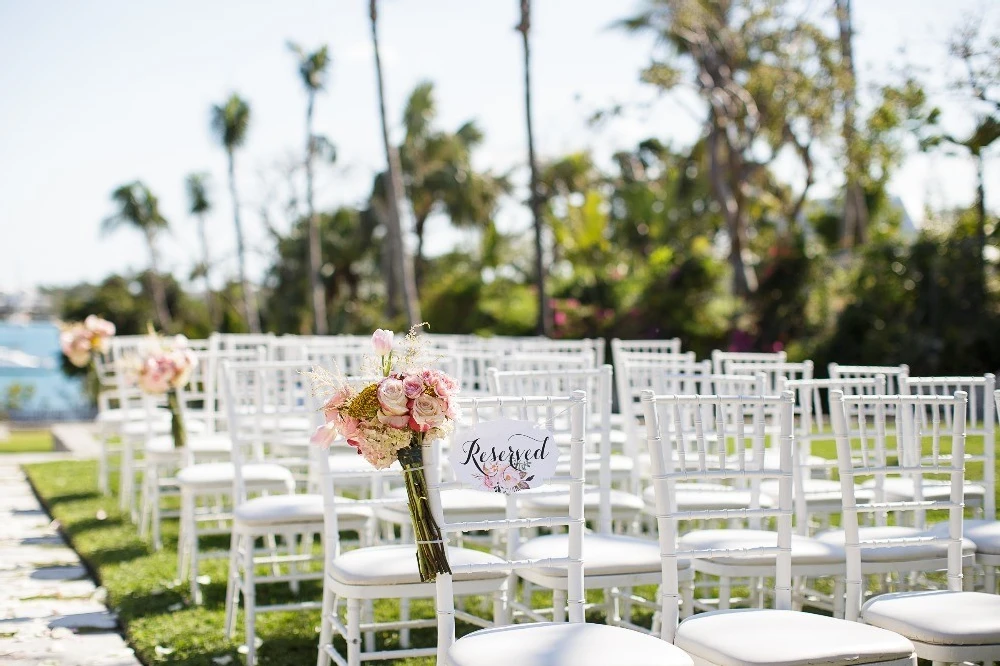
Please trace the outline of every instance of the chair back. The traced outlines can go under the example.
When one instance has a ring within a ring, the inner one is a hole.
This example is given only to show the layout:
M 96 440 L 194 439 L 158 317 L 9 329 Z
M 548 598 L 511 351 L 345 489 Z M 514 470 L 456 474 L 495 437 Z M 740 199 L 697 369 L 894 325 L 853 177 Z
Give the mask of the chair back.
M 745 364 L 762 363 L 783 363 L 787 361 L 787 355 L 785 351 L 773 352 L 737 352 L 718 350 L 713 350 L 711 357 L 714 373 L 731 373 L 735 372 L 728 366 L 732 363 L 741 363 Z
M 909 367 L 905 364 L 890 366 L 862 365 L 843 365 L 831 362 L 828 366 L 828 374 L 831 379 L 850 379 L 873 378 L 882 374 L 886 379 L 886 394 L 895 395 L 902 393 L 900 382 L 900 378 L 909 374 Z
M 584 581 L 582 556 L 584 520 L 583 488 L 584 480 L 584 452 L 587 396 L 583 391 L 575 391 L 568 397 L 493 397 L 460 399 L 462 417 L 456 428 L 498 418 L 515 418 L 541 423 L 556 434 L 562 431 L 569 434 L 565 448 L 570 457 L 569 476 L 553 477 L 550 482 L 569 486 L 570 499 L 566 515 L 537 518 L 520 518 L 518 514 L 518 492 L 507 495 L 507 519 L 459 522 L 448 522 L 441 505 L 441 491 L 453 487 L 461 487 L 460 483 L 443 483 L 440 474 L 441 440 L 425 441 L 423 451 L 429 501 L 434 516 L 444 536 L 474 531 L 499 530 L 507 533 L 507 553 L 505 561 L 480 564 L 452 565 L 452 574 L 438 574 L 436 593 L 438 627 L 438 664 L 447 664 L 447 652 L 455 639 L 454 576 L 500 570 L 510 572 L 517 570 L 559 567 L 567 569 L 567 588 L 568 615 L 570 622 L 584 623 Z M 541 528 L 568 527 L 567 552 L 564 556 L 530 560 L 514 558 L 520 531 Z M 452 446 L 461 446 L 455 440 Z
M 231 457 L 234 468 L 234 502 L 238 504 L 248 499 L 244 471 L 245 464 L 256 462 L 274 462 L 290 467 L 302 467 L 306 472 L 310 434 L 321 421 L 321 416 L 314 403 L 310 379 L 304 373 L 312 368 L 301 361 L 265 361 L 238 363 L 223 360 L 224 392 L 230 438 L 232 442 Z
M 813 378 L 813 362 L 808 360 L 803 362 L 753 361 L 743 361 L 729 360 L 724 363 L 726 374 L 745 374 L 749 375 L 761 372 L 765 373 L 767 377 L 767 394 L 777 394 L 781 377 L 787 380 L 807 380 Z
M 793 396 L 789 391 L 779 396 L 691 396 L 657 395 L 652 391 L 643 391 L 642 398 L 647 443 L 651 459 L 662 568 L 662 579 L 660 588 L 662 620 L 661 637 L 672 644 L 679 617 L 679 560 L 771 556 L 776 556 L 775 589 L 775 606 L 780 609 L 791 609 L 792 465 L 792 416 Z M 682 511 L 677 508 L 676 484 L 695 481 L 738 481 L 745 479 L 758 482 L 775 478 L 780 486 L 775 508 L 761 508 L 758 495 L 752 495 L 750 506 L 744 509 L 695 509 Z M 715 519 L 758 521 L 772 517 L 776 520 L 775 544 L 733 549 L 681 549 L 678 540 L 681 522 Z M 770 438 L 777 439 L 778 456 L 764 456 Z M 723 442 L 716 454 L 709 452 L 715 441 Z
M 996 389 L 996 382 L 994 374 L 988 373 L 980 377 L 915 377 L 901 376 L 902 394 L 917 395 L 953 395 L 958 391 L 965 392 L 968 397 L 966 435 L 981 438 L 983 443 L 983 453 L 970 453 L 967 441 L 965 458 L 966 462 L 978 462 L 983 464 L 983 480 L 986 492 L 983 507 L 984 519 L 992 521 L 996 519 L 996 449 L 994 436 L 996 420 L 995 413 L 996 403 L 991 397 Z M 951 427 L 952 423 L 946 422 L 944 427 Z M 950 417 L 952 413 L 946 412 L 944 417 Z M 970 476 L 967 468 L 966 477 Z
M 598 478 L 589 478 L 588 483 L 597 484 L 599 491 L 599 530 L 603 533 L 612 533 L 612 521 L 610 501 L 611 475 L 610 461 L 612 450 L 611 445 L 610 422 L 612 395 L 612 365 L 604 365 L 596 369 L 570 369 L 559 371 L 529 371 L 523 372 L 501 371 L 494 368 L 489 369 L 490 387 L 493 395 L 538 396 L 570 395 L 575 391 L 584 391 L 588 397 L 585 414 L 588 437 L 587 450 L 599 454 Z M 592 446 L 595 439 L 597 446 Z
M 613 361 L 618 354 L 623 352 L 628 353 L 633 352 L 655 354 L 676 354 L 682 351 L 680 338 L 675 337 L 668 339 L 656 339 L 624 340 L 616 338 L 612 339 L 611 343 L 612 355 Z
M 962 548 L 966 393 L 959 391 L 952 396 L 846 395 L 835 389 L 831 394 L 831 414 L 836 440 L 843 505 L 842 521 L 845 532 L 847 575 L 846 618 L 854 621 L 859 617 L 863 591 L 860 548 L 918 548 L 935 543 L 947 543 L 947 586 L 952 590 L 962 590 Z M 883 518 L 890 511 L 898 515 L 914 514 L 919 527 L 927 510 L 946 510 L 949 516 L 947 535 L 890 536 L 861 540 L 859 530 L 859 513 L 872 513 Z M 913 479 L 916 491 L 912 500 L 886 501 L 879 488 L 889 474 Z M 923 479 L 946 476 L 951 485 L 948 500 L 925 501 L 920 492 Z M 875 501 L 860 505 L 856 502 L 855 485 L 859 478 L 875 478 Z M 920 450 L 926 443 L 924 438 L 930 438 L 931 454 L 909 462 L 906 449 Z M 887 420 L 894 420 L 895 436 L 886 435 L 890 430 Z M 942 427 L 942 423 L 951 423 L 950 427 Z

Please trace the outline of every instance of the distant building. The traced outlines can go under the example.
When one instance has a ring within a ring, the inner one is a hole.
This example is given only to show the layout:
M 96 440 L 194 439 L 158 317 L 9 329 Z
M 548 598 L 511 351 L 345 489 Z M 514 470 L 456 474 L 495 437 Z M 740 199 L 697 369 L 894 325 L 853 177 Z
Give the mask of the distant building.
M 45 320 L 52 318 L 53 311 L 51 298 L 35 289 L 24 289 L 22 290 L 4 291 L 0 290 L 0 321 L 7 321 L 11 323 L 22 323 L 30 321 Z

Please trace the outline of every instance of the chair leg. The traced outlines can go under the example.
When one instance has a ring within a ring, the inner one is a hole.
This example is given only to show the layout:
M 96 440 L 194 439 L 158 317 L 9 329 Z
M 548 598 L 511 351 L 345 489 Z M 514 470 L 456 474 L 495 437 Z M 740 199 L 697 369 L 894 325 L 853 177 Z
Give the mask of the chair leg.
M 327 588 L 324 580 L 323 589 L 322 608 L 320 622 L 320 630 L 319 647 L 317 661 L 317 666 L 329 666 L 331 661 L 330 657 L 326 650 L 326 646 L 332 642 L 332 626 L 330 620 L 330 615 L 334 612 L 335 604 L 335 600 L 333 592 Z
M 131 503 L 133 467 L 133 444 L 123 438 L 121 460 L 119 478 L 119 507 L 123 512 L 128 509 Z
M 235 525 L 231 537 L 227 582 L 224 631 L 227 638 L 232 639 L 235 629 L 235 619 L 238 609 L 240 590 L 242 586 L 242 577 L 239 571 L 239 559 L 241 554 L 240 550 L 242 543 Z
M 405 621 L 410 619 L 410 598 L 401 598 L 399 601 L 399 612 L 401 621 Z M 399 633 L 400 646 L 404 648 L 410 648 L 410 630 L 406 628 L 402 628 Z M 366 649 L 373 650 L 373 647 L 368 647 L 366 634 Z
M 181 490 L 181 505 L 178 540 L 178 557 L 177 580 L 184 580 L 187 573 L 189 548 L 188 542 L 193 528 L 188 524 L 193 516 L 193 509 L 189 506 L 192 500 L 190 493 L 183 488 Z
M 190 591 L 193 604 L 198 605 L 202 604 L 202 597 L 198 580 L 199 574 L 199 547 L 197 529 L 197 524 L 194 515 L 194 510 L 192 506 L 189 522 L 190 529 L 188 537 L 189 552 L 188 557 L 190 563 L 189 568 L 189 577 Z
M 730 608 L 731 600 L 731 580 L 727 577 L 721 577 L 719 580 L 719 597 L 718 606 L 720 610 L 726 610 Z
M 835 579 L 833 594 L 833 618 L 844 619 L 846 612 L 846 583 L 843 577 L 838 576 Z
M 98 486 L 99 492 L 106 497 L 110 492 L 109 483 L 109 465 L 108 438 L 106 433 L 102 433 L 101 438 L 98 462 Z
M 151 498 L 152 492 L 150 485 L 152 475 L 152 470 L 149 468 L 143 478 L 140 495 L 140 510 L 139 533 L 140 537 L 144 539 L 148 536 L 150 529 L 150 522 L 152 510 Z
M 243 593 L 244 601 L 245 637 L 247 649 L 247 666 L 254 666 L 256 662 L 255 605 L 255 589 L 254 550 L 253 536 L 248 534 L 245 538 L 243 554 L 244 571 L 243 575 L 244 585 Z
M 360 657 L 361 643 L 360 633 L 361 611 L 361 600 L 356 598 L 352 598 L 347 600 L 347 638 L 346 636 L 348 660 L 347 660 L 348 666 L 360 666 L 361 661 Z
M 290 533 L 284 535 L 289 556 L 293 558 L 299 552 L 297 535 Z M 298 580 L 291 580 L 289 583 L 290 590 L 294 595 L 298 595 L 300 588 L 300 584 Z M 292 559 L 289 563 L 288 569 L 290 574 L 297 574 L 300 570 L 299 564 Z
M 553 622 L 561 623 L 566 621 L 566 611 L 567 595 L 566 591 L 557 589 L 552 591 L 553 617 Z
M 509 624 L 509 616 L 507 600 L 507 586 L 506 584 L 501 588 L 493 593 L 493 618 L 495 626 L 504 626 Z
M 369 599 L 364 601 L 363 612 L 363 621 L 366 623 L 374 623 L 374 607 L 373 600 Z M 365 634 L 365 650 L 371 653 L 375 651 L 375 631 L 367 631 Z M 409 629 L 404 629 L 400 631 L 400 645 L 405 648 L 409 648 Z M 405 601 L 407 605 L 407 611 L 410 603 L 408 599 L 401 599 L 401 605 Z M 406 642 L 403 642 L 402 635 L 405 631 L 406 635 Z M 407 612 L 407 616 L 402 619 L 409 619 L 409 614 Z

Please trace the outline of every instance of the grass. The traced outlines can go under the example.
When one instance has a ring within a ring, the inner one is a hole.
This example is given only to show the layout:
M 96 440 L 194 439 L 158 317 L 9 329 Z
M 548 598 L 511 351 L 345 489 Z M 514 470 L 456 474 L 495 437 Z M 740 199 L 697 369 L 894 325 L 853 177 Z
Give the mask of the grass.
M 91 461 L 71 461 L 25 465 L 28 477 L 78 553 L 108 592 L 108 605 L 119 615 L 127 640 L 143 663 L 210 666 L 214 663 L 238 665 L 244 662 L 237 650 L 243 639 L 229 640 L 223 636 L 226 560 L 203 561 L 201 571 L 211 581 L 202 587 L 205 604 L 196 607 L 190 603 L 187 584 L 176 581 L 176 555 L 177 521 L 163 521 L 164 550 L 157 553 L 139 536 L 128 515 L 119 511 L 116 497 L 104 497 L 96 489 L 96 463 Z M 256 635 L 264 641 L 257 653 L 260 666 L 298 666 L 315 663 L 318 640 L 319 612 L 299 612 L 258 614 Z M 258 588 L 257 604 L 272 604 L 294 599 L 284 584 Z M 398 600 L 380 600 L 375 603 L 376 620 L 398 618 Z M 411 641 L 413 648 L 436 645 L 435 629 L 412 630 Z M 434 618 L 433 600 L 411 601 L 411 617 Z M 434 658 L 409 658 L 380 663 L 402 666 L 432 666 Z M 318 582 L 303 583 L 299 599 L 319 599 L 321 590 Z M 379 636 L 379 649 L 398 647 L 398 640 L 392 631 Z M 474 613 L 491 607 L 485 600 L 471 599 L 466 609 Z M 536 607 L 550 604 L 551 596 L 538 592 L 534 598 Z M 228 548 L 228 537 L 221 537 L 208 547 Z M 475 628 L 459 623 L 459 636 Z M 587 617 L 591 621 L 602 621 L 601 616 Z M 593 593 L 591 601 L 599 600 L 599 593 Z M 242 623 L 236 636 L 243 637 Z
M 223 636 L 225 561 L 215 560 L 204 562 L 202 572 L 211 579 L 204 587 L 204 605 L 191 605 L 186 584 L 176 582 L 176 521 L 164 521 L 164 550 L 156 554 L 138 535 L 136 527 L 118 509 L 116 498 L 100 496 L 96 488 L 96 463 L 91 461 L 71 461 L 26 465 L 28 476 L 78 553 L 108 592 L 108 605 L 119 614 L 127 639 L 144 664 L 174 664 L 187 666 L 238 665 L 244 662 L 237 649 L 242 640 L 231 641 Z M 297 666 L 315 663 L 318 638 L 319 612 L 293 612 L 258 615 L 257 635 L 264 641 L 258 651 L 261 666 Z M 258 603 L 269 604 L 292 599 L 286 586 L 265 586 L 258 594 Z M 376 617 L 383 620 L 397 616 L 398 601 L 385 600 L 376 602 Z M 432 629 L 412 631 L 412 646 L 433 646 L 436 636 Z M 434 617 L 432 600 L 418 600 L 411 604 L 412 617 Z M 319 583 L 303 583 L 300 598 L 319 599 Z M 408 659 L 383 662 L 400 666 L 430 666 L 434 659 Z M 396 647 L 396 639 L 389 633 L 380 637 L 380 648 Z M 969 452 L 982 452 L 982 438 L 969 437 Z M 969 478 L 982 478 L 981 464 L 969 465 Z M 814 453 L 832 457 L 836 453 L 821 446 Z M 547 596 L 536 592 L 535 606 L 544 605 Z M 228 547 L 228 539 L 222 538 L 212 546 L 219 548 Z M 635 591 L 651 599 L 653 590 L 641 589 Z M 601 616 L 588 613 L 588 621 L 602 621 Z M 596 601 L 597 592 L 588 592 L 588 601 Z M 636 618 L 648 626 L 649 616 Z M 472 628 L 460 625 L 459 634 Z
M 53 440 L 50 430 L 13 430 L 8 441 L 0 441 L 0 454 L 11 453 L 24 453 L 49 452 L 53 450 Z

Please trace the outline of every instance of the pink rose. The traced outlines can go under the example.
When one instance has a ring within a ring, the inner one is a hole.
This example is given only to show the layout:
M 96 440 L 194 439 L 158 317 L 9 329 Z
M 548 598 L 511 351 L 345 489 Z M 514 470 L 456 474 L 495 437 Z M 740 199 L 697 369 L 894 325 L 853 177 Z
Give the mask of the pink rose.
M 416 375 L 406 375 L 403 379 L 404 391 L 407 398 L 411 400 L 414 399 L 423 392 L 425 387 L 423 379 Z
M 403 381 L 391 377 L 383 379 L 379 384 L 377 391 L 378 400 L 382 411 L 387 415 L 404 415 L 408 413 L 407 403 L 407 399 L 404 387 Z
M 508 465 L 499 472 L 499 484 L 502 489 L 506 491 L 512 490 L 522 481 L 524 474 L 515 468 L 509 465 Z
M 377 329 L 372 336 L 372 346 L 377 356 L 387 356 L 392 352 L 394 333 L 383 329 Z
M 410 412 L 409 427 L 418 432 L 426 432 L 431 429 L 442 426 L 446 422 L 445 406 L 440 399 L 422 393 L 412 401 Z
M 377 415 L 378 421 L 384 425 L 401 430 L 407 428 L 410 422 L 410 417 L 408 414 L 396 415 L 386 414 L 381 411 Z
M 148 393 L 160 394 L 166 392 L 171 387 L 170 383 L 174 373 L 166 358 L 159 356 L 154 356 L 146 359 L 140 369 L 138 377 L 138 383 L 141 389 Z
M 341 435 L 353 445 L 358 446 L 363 439 L 363 433 L 361 427 L 361 420 L 347 415 L 337 414 L 332 421 Z

